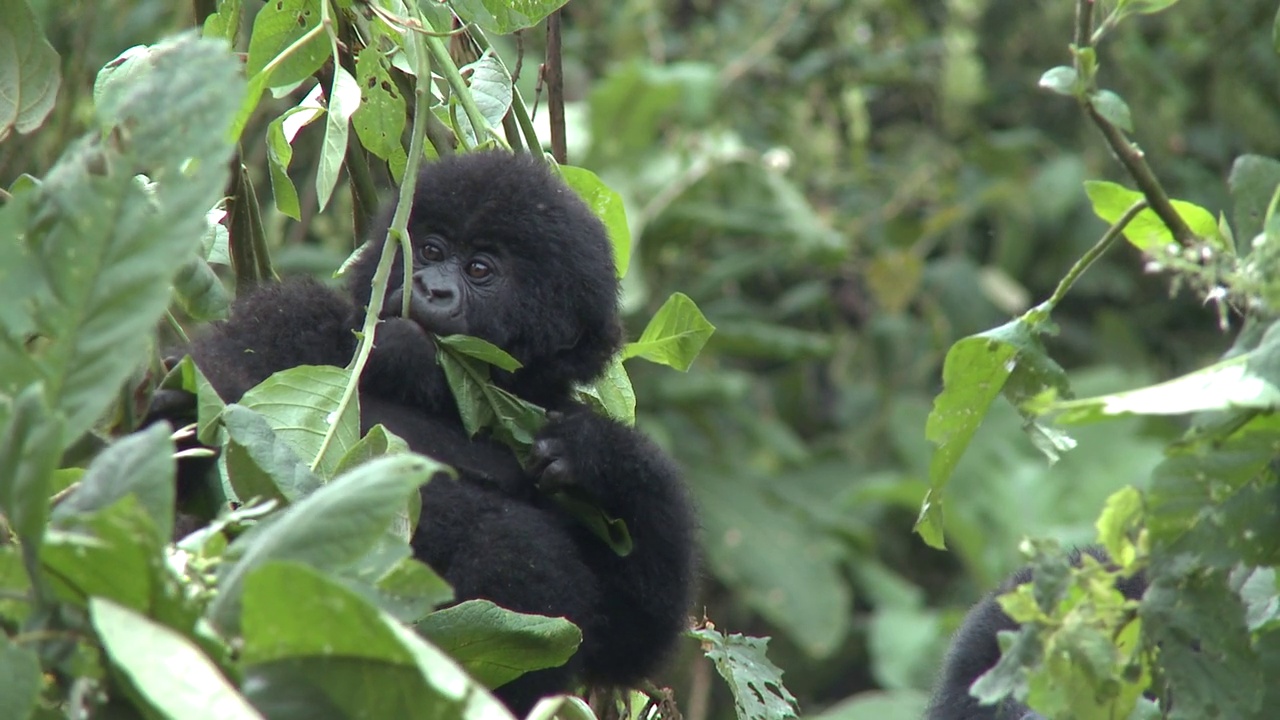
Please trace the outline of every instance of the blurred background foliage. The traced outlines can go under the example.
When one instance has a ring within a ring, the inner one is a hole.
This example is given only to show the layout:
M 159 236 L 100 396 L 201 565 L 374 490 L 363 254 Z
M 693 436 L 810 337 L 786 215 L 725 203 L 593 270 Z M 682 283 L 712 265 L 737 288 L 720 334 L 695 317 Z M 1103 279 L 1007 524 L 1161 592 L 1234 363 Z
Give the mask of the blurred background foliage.
M 1088 543 L 1103 499 L 1122 484 L 1141 485 L 1176 427 L 1144 419 L 1075 428 L 1080 447 L 1051 469 L 1020 431 L 1015 411 L 998 404 L 976 438 L 949 486 L 947 555 L 929 549 L 910 531 L 925 490 L 931 447 L 922 434 L 946 349 L 959 337 L 992 327 L 1047 296 L 1068 267 L 1105 229 L 1088 208 L 1081 184 L 1087 177 L 1125 181 L 1096 132 L 1070 101 L 1036 89 L 1042 71 L 1067 61 L 1074 3 L 1012 0 L 614 0 L 575 0 L 563 10 L 570 163 L 591 168 L 626 199 L 637 253 L 624 286 L 632 338 L 672 290 L 688 293 L 719 329 L 689 374 L 633 364 L 642 426 L 683 461 L 703 512 L 707 570 L 703 596 L 707 615 L 723 630 L 774 636 L 770 649 L 807 716 L 887 718 L 917 715 L 948 638 L 967 606 L 1017 564 L 1016 542 L 1025 534 Z M 1137 110 L 1136 138 L 1171 195 L 1228 213 L 1225 176 L 1238 153 L 1280 156 L 1280 69 L 1270 35 L 1273 1 L 1181 3 L 1174 11 L 1126 22 L 1100 49 L 1108 84 Z M 1227 346 L 1213 313 L 1190 297 L 1170 297 L 1165 279 L 1144 275 L 1139 255 L 1126 245 L 1090 271 L 1054 315 L 1062 331 L 1049 347 L 1082 395 L 1129 388 L 1205 365 Z M 36 134 L 0 143 L 0 184 L 48 167 L 69 139 L 87 128 L 94 74 L 121 50 L 193 24 L 190 5 L 149 0 L 33 1 L 49 39 L 64 57 L 64 86 L 53 117 Z M 318 216 L 313 188 L 298 223 L 273 211 L 262 139 L 270 113 L 259 113 L 242 146 L 260 192 L 279 272 L 328 275 L 354 247 L 349 195 Z M 731 717 L 732 703 L 692 651 L 670 674 L 680 698 L 704 716 Z M 539 30 L 496 42 L 526 99 L 536 98 L 544 37 Z M 292 170 L 299 188 L 312 188 L 321 132 L 314 126 L 298 136 Z

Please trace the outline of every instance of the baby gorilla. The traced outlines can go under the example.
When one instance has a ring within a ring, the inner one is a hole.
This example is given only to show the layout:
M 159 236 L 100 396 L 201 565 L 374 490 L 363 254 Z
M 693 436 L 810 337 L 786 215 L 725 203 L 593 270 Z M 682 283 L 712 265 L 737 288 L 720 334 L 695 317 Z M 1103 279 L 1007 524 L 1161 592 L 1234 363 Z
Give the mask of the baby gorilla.
M 656 670 L 685 627 L 695 576 L 695 519 L 674 463 L 638 431 L 573 403 L 571 386 L 597 378 L 622 342 L 615 266 L 605 228 L 584 203 L 543 163 L 529 155 L 491 152 L 446 158 L 427 167 L 419 177 L 409 222 L 413 269 L 409 318 L 400 317 L 404 258 L 397 259 L 373 350 L 361 380 L 361 431 L 379 423 L 406 440 L 412 449 L 455 467 L 461 480 L 438 478 L 422 488 L 422 519 L 412 542 L 415 554 L 451 582 L 459 599 L 484 598 L 516 611 L 568 618 L 582 629 L 582 646 L 566 666 L 524 675 L 496 692 L 514 711 L 524 714 L 539 697 L 568 689 L 574 681 L 629 687 Z M 229 319 L 214 326 L 187 349 L 223 399 L 231 403 L 276 371 L 306 364 L 345 366 L 351 360 L 386 228 L 385 222 L 350 270 L 349 297 L 312 281 L 294 280 L 265 287 L 237 300 Z M 468 439 L 429 333 L 475 335 L 503 349 L 523 364 L 514 373 L 493 369 L 495 384 L 549 410 L 549 421 L 534 440 L 531 470 L 523 469 L 510 449 L 487 438 Z M 568 488 L 592 498 L 607 514 L 626 522 L 632 538 L 633 552 L 622 558 L 544 494 L 539 488 Z
M 1001 657 L 997 636 L 1001 630 L 1018 630 L 1019 625 L 1006 615 L 997 602 L 996 597 L 1032 580 L 1033 574 L 1030 567 L 1024 567 L 1013 574 L 997 589 L 986 596 L 969 612 L 953 639 L 925 720 L 1045 720 L 1044 717 L 1012 698 L 1008 698 L 996 705 L 982 705 L 968 692 L 972 683 L 997 664 Z M 1141 599 L 1147 587 L 1145 575 L 1135 575 L 1117 581 L 1117 587 L 1126 598 Z M 1072 551 L 1072 564 L 1078 564 L 1082 553 L 1086 553 L 1103 562 L 1109 561 L 1102 547 L 1091 546 Z

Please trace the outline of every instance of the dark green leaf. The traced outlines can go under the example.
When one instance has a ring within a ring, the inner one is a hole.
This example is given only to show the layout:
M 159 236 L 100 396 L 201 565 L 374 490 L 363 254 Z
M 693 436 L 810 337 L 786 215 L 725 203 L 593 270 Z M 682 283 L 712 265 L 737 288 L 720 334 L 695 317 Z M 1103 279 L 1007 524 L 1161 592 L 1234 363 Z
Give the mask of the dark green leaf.
M 63 448 L 63 424 L 58 416 L 50 414 L 40 384 L 28 386 L 10 403 L 0 395 L 0 479 L 0 512 L 19 540 L 35 549 L 39 549 L 48 512 L 49 484 Z
M 1232 218 L 1239 251 L 1244 255 L 1254 238 L 1263 232 L 1263 225 L 1273 198 L 1280 187 L 1280 161 L 1257 155 L 1244 155 L 1235 160 L 1228 180 L 1233 204 Z
M 252 78 L 262 72 L 293 44 L 314 31 L 309 39 L 275 66 L 266 78 L 265 87 L 282 87 L 297 83 L 311 76 L 330 56 L 330 45 L 327 37 L 320 27 L 321 17 L 320 0 L 276 0 L 266 4 L 255 16 L 245 69 L 245 76 Z
M 0 94 L 0 143 L 15 129 L 22 134 L 27 134 L 39 127 L 52 109 L 60 86 L 60 57 L 46 39 L 31 9 L 25 0 L 0 0 L 0 14 L 5 20 L 0 26 L 0 88 L 4 89 Z
M 288 503 L 297 502 L 319 488 L 323 482 L 299 458 L 293 445 L 278 436 L 267 419 L 258 413 L 242 406 L 233 404 L 227 407 L 221 417 L 228 436 L 225 459 L 228 478 L 237 496 L 245 500 L 253 498 L 276 499 Z
M 42 690 L 43 682 L 39 659 L 34 651 L 12 643 L 6 634 L 0 633 L 0 717 L 20 719 L 30 717 Z
M 201 257 L 193 257 L 179 270 L 173 281 L 175 296 L 185 313 L 196 320 L 215 320 L 224 318 L 227 314 L 230 306 L 230 298 L 222 282 L 207 261 Z
M 563 665 L 576 651 L 581 641 L 581 631 L 566 619 L 516 613 L 500 607 L 486 600 L 470 600 L 449 608 L 432 613 L 415 625 L 416 629 L 456 660 L 475 678 L 490 688 L 497 687 L 527 672 Z

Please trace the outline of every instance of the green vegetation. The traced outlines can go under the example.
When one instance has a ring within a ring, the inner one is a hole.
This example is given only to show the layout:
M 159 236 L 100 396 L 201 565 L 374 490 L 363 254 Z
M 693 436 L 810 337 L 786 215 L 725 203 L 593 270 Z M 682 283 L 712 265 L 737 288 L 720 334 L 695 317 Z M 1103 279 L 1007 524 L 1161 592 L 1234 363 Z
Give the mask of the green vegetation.
M 615 705 L 567 700 L 539 707 L 541 717 L 644 716 L 707 718 L 918 718 L 948 637 L 969 605 L 1020 563 L 1035 562 L 1047 580 L 1006 596 L 1006 611 L 1027 624 L 974 692 L 993 699 L 1013 692 L 1053 718 L 1271 717 L 1280 665 L 1280 423 L 1280 100 L 1276 2 L 787 0 L 327 2 L 0 1 L 0 543 L 0 717 L 290 717 L 289 693 L 325 688 L 332 717 L 471 717 L 505 712 L 481 689 L 565 660 L 580 640 L 573 625 L 473 601 L 450 607 L 451 589 L 407 553 L 417 488 L 437 467 L 380 431 L 359 439 L 351 402 L 365 346 L 351 369 L 299 367 L 224 408 L 189 363 L 161 380 L 158 348 L 223 315 L 235 290 L 298 272 L 328 278 L 358 245 L 380 199 L 410 196 L 414 167 L 443 153 L 493 145 L 556 154 L 566 178 L 606 222 L 620 259 L 630 343 L 606 377 L 581 392 L 601 411 L 638 424 L 682 461 L 705 525 L 705 614 L 667 674 Z M 227 497 L 255 499 L 173 546 L 174 438 L 155 428 L 132 432 L 159 382 L 201 393 L 200 437 L 228 456 Z M 483 344 L 456 341 L 445 354 L 470 427 L 487 427 L 519 449 L 541 416 L 487 384 L 488 365 L 510 360 Z M 1101 541 L 1120 567 L 1065 567 L 1062 547 Z M 1154 582 L 1140 607 L 1110 590 L 1113 576 L 1143 570 Z M 589 507 L 581 514 L 623 553 L 630 538 Z M 1161 707 L 1139 696 L 1149 683 L 1176 691 Z M 403 237 L 406 202 L 391 226 Z

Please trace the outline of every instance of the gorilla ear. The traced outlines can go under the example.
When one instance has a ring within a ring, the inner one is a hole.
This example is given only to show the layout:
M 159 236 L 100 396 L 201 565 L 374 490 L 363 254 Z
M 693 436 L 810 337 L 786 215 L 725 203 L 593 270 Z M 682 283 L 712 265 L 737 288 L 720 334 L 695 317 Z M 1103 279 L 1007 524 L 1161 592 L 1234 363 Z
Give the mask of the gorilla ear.
M 571 382 L 588 383 L 598 378 L 621 347 L 623 340 L 623 329 L 620 319 L 616 315 L 605 320 L 586 325 L 574 344 L 559 351 L 550 366 L 557 368 L 557 374 Z

